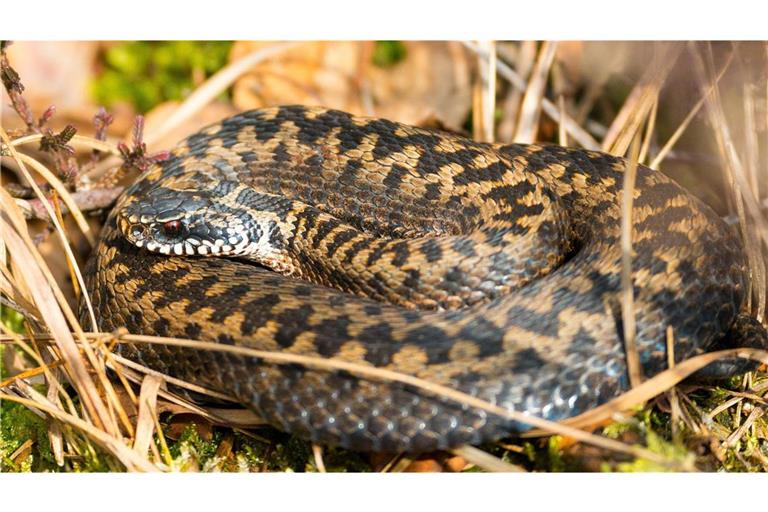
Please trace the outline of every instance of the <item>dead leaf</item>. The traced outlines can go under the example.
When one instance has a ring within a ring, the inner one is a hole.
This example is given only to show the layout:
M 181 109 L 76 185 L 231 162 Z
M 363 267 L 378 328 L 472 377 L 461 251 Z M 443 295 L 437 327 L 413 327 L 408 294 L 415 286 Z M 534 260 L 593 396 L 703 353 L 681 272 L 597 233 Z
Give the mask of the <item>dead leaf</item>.
M 469 110 L 471 96 L 470 61 L 460 44 L 449 42 L 404 42 L 405 58 L 390 67 L 380 68 L 373 65 L 371 59 L 372 42 L 307 42 L 255 67 L 253 71 L 236 82 L 233 92 L 233 103 L 242 110 L 287 104 L 317 105 L 344 110 L 359 115 L 383 117 L 411 124 L 418 124 L 433 117 L 451 129 L 459 129 L 465 120 Z M 237 42 L 232 49 L 231 60 L 275 43 L 269 42 Z
M 404 123 L 417 124 L 430 117 L 436 118 L 452 130 L 460 130 L 470 110 L 472 88 L 470 59 L 459 42 L 404 42 L 406 53 L 405 58 L 390 68 L 378 68 L 371 65 L 368 76 L 374 101 L 375 114 L 382 117 L 394 119 Z
M 461 472 L 467 465 L 467 461 L 461 457 L 442 452 L 427 454 L 419 457 L 404 469 L 404 472 Z
M 360 53 L 360 43 L 350 42 L 307 42 L 284 52 L 278 57 L 263 62 L 235 83 L 233 91 L 233 103 L 240 109 L 245 110 L 275 105 L 290 104 L 320 105 L 359 113 L 361 104 L 355 81 Z M 272 46 L 275 42 L 255 41 L 239 41 L 233 47 L 229 58 L 232 61 L 261 48 Z
M 399 459 L 397 463 L 392 464 L 393 455 L 385 453 L 371 453 L 369 459 L 374 472 L 379 472 L 387 468 L 391 471 L 395 468 L 402 467 L 401 471 L 406 472 L 459 472 L 465 469 L 468 464 L 466 460 L 462 457 L 445 452 L 432 452 L 430 453 L 422 454 L 413 459 L 406 457 Z
M 152 375 L 147 375 L 142 382 L 139 400 L 138 418 L 136 422 L 136 430 L 133 448 L 138 454 L 142 456 L 146 455 L 150 447 L 155 426 L 155 419 L 157 416 L 157 394 L 163 382 L 162 379 Z
M 179 439 L 187 427 L 194 426 L 200 438 L 205 442 L 213 440 L 213 425 L 204 418 L 196 414 L 191 414 L 185 413 L 173 416 L 170 421 L 167 428 L 164 431 L 164 435 L 168 438 L 175 440 Z

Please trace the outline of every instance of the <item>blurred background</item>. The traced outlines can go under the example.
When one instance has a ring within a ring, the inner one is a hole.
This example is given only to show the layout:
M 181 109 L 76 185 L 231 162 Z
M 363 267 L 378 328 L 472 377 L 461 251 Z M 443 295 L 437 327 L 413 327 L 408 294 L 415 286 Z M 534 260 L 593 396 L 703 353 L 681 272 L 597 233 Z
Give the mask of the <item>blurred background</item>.
M 135 113 L 145 114 L 148 129 L 160 125 L 179 103 L 220 69 L 259 50 L 277 49 L 273 55 L 258 62 L 180 126 L 150 143 L 150 149 L 167 149 L 199 127 L 239 111 L 279 104 L 319 105 L 425 126 L 432 126 L 500 142 L 558 142 L 558 121 L 546 113 L 532 115 L 521 108 L 532 77 L 543 76 L 540 95 L 555 113 L 562 108 L 594 143 L 606 150 L 615 139 L 617 117 L 637 86 L 653 80 L 648 71 L 660 65 L 659 92 L 641 113 L 655 118 L 645 162 L 649 163 L 702 97 L 702 82 L 726 69 L 719 83 L 719 93 L 733 140 L 738 144 L 737 153 L 758 162 L 765 163 L 767 49 L 765 42 L 662 43 L 658 42 L 512 42 L 478 43 L 408 41 L 303 42 L 284 46 L 267 41 L 51 42 L 16 42 L 7 53 L 25 86 L 25 96 L 37 113 L 54 104 L 58 112 L 50 123 L 54 128 L 72 123 L 81 134 L 92 134 L 92 119 L 99 106 L 105 106 L 116 118 L 108 133 L 119 138 L 129 132 Z M 724 213 L 727 208 L 722 192 L 719 152 L 706 110 L 700 108 L 660 167 Z M 3 127 L 19 126 L 19 121 L 11 109 L 2 109 Z M 707 71 L 698 77 L 693 47 L 698 49 Z M 748 155 L 747 140 L 757 138 L 758 155 Z M 489 49 L 496 49 L 497 59 L 484 58 Z M 584 142 L 570 136 L 567 144 L 577 146 Z M 3 90 L 2 104 L 10 104 Z M 489 66 L 499 73 L 490 77 Z

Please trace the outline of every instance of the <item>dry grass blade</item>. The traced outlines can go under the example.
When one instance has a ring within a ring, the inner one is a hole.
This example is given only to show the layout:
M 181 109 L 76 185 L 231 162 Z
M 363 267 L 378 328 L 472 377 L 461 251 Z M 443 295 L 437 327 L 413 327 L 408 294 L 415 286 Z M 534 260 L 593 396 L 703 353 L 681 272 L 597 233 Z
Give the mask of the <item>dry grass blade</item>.
M 625 154 L 631 142 L 657 99 L 662 86 L 673 65 L 683 49 L 682 45 L 675 43 L 668 43 L 661 46 L 657 57 L 630 94 L 608 130 L 602 145 L 602 150 L 620 156 Z
M 501 109 L 503 113 L 502 117 L 499 121 L 497 129 L 497 139 L 506 142 L 513 140 L 515 130 L 524 91 L 521 91 L 514 87 L 510 87 L 502 103 Z M 537 47 L 535 41 L 521 41 L 516 47 L 516 51 L 511 55 L 510 43 L 502 43 L 496 46 L 500 58 L 506 58 L 509 62 L 513 62 L 518 73 L 524 76 L 529 76 L 535 61 Z
M 484 50 L 483 56 L 478 55 L 478 79 L 475 84 L 474 95 L 473 123 L 474 139 L 484 142 L 494 142 L 494 122 L 496 87 L 496 59 L 495 44 L 491 42 L 478 43 Z
M 140 456 L 146 456 L 151 444 L 157 413 L 156 409 L 158 392 L 163 381 L 155 376 L 149 375 L 144 378 L 142 383 L 139 398 L 138 418 L 136 424 L 136 430 L 133 448 Z
M 79 146 L 118 156 L 120 156 L 120 152 L 114 144 L 89 137 L 79 135 L 75 135 L 69 140 L 68 144 L 74 147 L 78 147 Z M 42 134 L 30 134 L 15 139 L 11 142 L 11 146 L 15 147 L 35 142 L 39 143 L 45 135 Z
M 726 447 L 734 446 L 743 437 L 746 432 L 754 423 L 757 420 L 765 414 L 765 409 L 760 407 L 752 410 L 751 412 L 743 424 L 729 436 L 723 444 Z
M 394 459 L 392 465 L 386 468 L 386 471 L 381 472 L 402 473 L 406 471 L 413 463 L 415 459 L 405 454 L 400 454 L 398 458 Z
M 544 41 L 540 49 L 538 57 L 530 78 L 523 100 L 517 129 L 513 141 L 521 143 L 529 143 L 534 142 L 539 123 L 540 112 L 548 75 L 554 59 L 557 43 L 552 41 Z
M 561 120 L 559 109 L 549 100 L 545 97 L 542 97 L 541 108 L 545 114 L 555 121 L 564 123 L 569 134 L 578 144 L 587 149 L 597 150 L 600 146 L 594 138 L 575 121 L 570 117 Z M 497 68 L 499 73 L 516 89 L 522 92 L 527 90 L 528 84 L 507 64 L 502 59 L 497 59 Z M 483 51 L 475 44 L 471 42 L 463 42 L 463 44 L 473 52 L 483 55 Z
M 667 391 L 667 396 L 670 403 L 672 432 L 674 440 L 678 438 L 679 430 L 679 420 L 681 411 L 676 388 L 673 387 Z M 667 363 L 669 368 L 671 369 L 675 368 L 674 332 L 672 326 L 668 326 L 666 333 Z
M 4 266 L 0 266 L 0 304 L 10 308 L 20 313 L 26 318 L 34 324 L 41 325 L 41 320 L 38 316 L 34 314 L 35 307 L 27 296 L 22 295 L 24 289 L 16 282 L 7 266 L 7 262 Z
M 64 438 L 62 428 L 62 423 L 58 420 L 52 420 L 49 422 L 48 433 L 48 438 L 55 462 L 59 467 L 63 467 L 65 465 L 64 452 Z M 55 387 L 51 387 L 48 392 L 52 393 L 55 392 Z
M 465 445 L 451 450 L 454 454 L 464 458 L 467 461 L 486 471 L 493 472 L 527 472 L 523 467 L 508 463 L 484 451 L 469 445 Z
M 731 407 L 743 401 L 743 397 L 734 397 L 722 403 L 716 407 L 711 411 L 704 416 L 709 422 L 719 414 L 725 411 Z
M 750 188 L 748 177 L 735 148 L 736 148 L 725 114 L 718 87 L 714 86 L 711 95 L 706 95 L 707 112 L 714 130 L 719 150 L 719 155 L 727 172 L 727 180 L 730 187 L 738 215 L 741 232 L 749 262 L 750 271 L 753 277 L 765 275 L 762 271 L 763 263 L 758 249 L 760 237 L 768 247 L 768 222 L 761 212 L 756 196 L 758 191 Z M 694 44 L 690 43 L 690 48 L 693 55 L 696 69 L 703 89 L 708 82 L 715 83 L 712 59 L 711 47 L 707 46 L 708 65 Z M 745 206 L 749 210 L 750 218 L 757 225 L 755 230 L 747 220 Z M 709 70 L 709 81 L 707 78 Z
M 658 109 L 659 102 L 657 95 L 652 105 L 651 111 L 646 124 L 646 129 L 642 144 L 638 158 L 638 163 L 645 162 L 647 157 L 648 153 L 653 137 Z
M 0 400 L 7 400 L 19 403 L 33 409 L 38 409 L 63 422 L 83 432 L 120 460 L 129 471 L 158 472 L 159 468 L 138 455 L 124 444 L 119 438 L 114 437 L 95 427 L 90 423 L 65 412 L 51 404 L 43 403 L 38 401 L 22 398 L 4 393 L 0 393 Z
M 62 353 L 72 374 L 72 382 L 78 390 L 86 407 L 100 425 L 113 435 L 117 434 L 118 430 L 115 424 L 111 421 L 106 408 L 101 399 L 74 340 L 54 294 L 36 259 L 22 239 L 3 214 L 0 219 L 5 241 L 16 263 L 24 275 L 37 308 L 49 326 L 59 349 Z M 7 196 L 4 191 L 0 191 L 0 199 Z
M 753 84 L 745 84 L 743 88 L 744 92 L 744 99 L 743 104 L 744 108 L 746 164 L 746 169 L 751 190 L 759 197 L 760 193 L 759 181 L 760 177 L 760 150 L 757 139 L 758 129 L 755 113 L 758 108 L 755 102 Z M 765 262 L 757 249 L 758 243 L 751 243 L 754 254 L 751 255 L 752 263 L 751 267 L 754 273 L 750 282 L 755 289 L 757 302 L 756 307 L 752 308 L 758 321 L 762 321 L 766 306 L 766 275 Z M 745 226 L 748 240 L 757 240 L 753 225 Z
M 85 289 L 84 281 L 71 248 L 68 243 L 67 236 L 52 207 L 46 199 L 43 193 L 30 174 L 22 160 L 20 155 L 13 147 L 5 131 L 0 126 L 0 136 L 4 142 L 8 145 L 11 155 L 19 165 L 19 167 L 25 178 L 43 204 L 54 227 L 64 249 L 67 257 L 75 272 L 80 287 L 83 291 L 83 297 L 89 313 L 92 324 L 96 325 L 95 317 L 89 295 Z M 9 209 L 16 208 L 15 205 L 11 206 L 6 197 L 4 209 Z M 20 233 L 26 233 L 26 226 L 16 225 Z M 7 196 L 7 192 L 3 191 L 3 196 Z M 57 289 L 59 287 L 54 284 Z
M 66 205 L 91 247 L 95 246 L 95 238 L 86 219 L 72 195 L 58 178 L 41 163 L 25 154 L 21 153 L 17 153 L 20 160 L 26 164 L 30 165 L 38 174 L 44 178 L 59 195 Z
M 321 446 L 317 444 L 313 443 L 312 446 L 313 457 L 317 468 L 319 473 L 327 473 L 324 463 L 323 458 L 323 450 Z
M 722 67 L 715 80 L 707 89 L 675 131 L 673 134 L 659 151 L 649 165 L 650 168 L 656 169 L 667 156 L 701 108 L 707 99 L 712 93 L 719 82 L 729 68 L 735 55 L 731 53 L 726 62 Z
M 568 146 L 567 129 L 566 131 L 565 125 L 562 121 L 562 119 L 566 119 L 567 115 L 564 96 L 560 95 L 558 99 L 558 107 L 560 112 L 560 116 L 561 122 L 558 123 L 558 144 L 564 146 Z
M 643 379 L 638 350 L 635 341 L 636 327 L 634 311 L 634 301 L 632 275 L 632 212 L 636 173 L 638 164 L 639 138 L 635 137 L 632 147 L 631 156 L 624 174 L 621 207 L 621 248 L 622 252 L 621 265 L 621 309 L 626 359 L 630 385 L 633 387 L 639 385 Z
M 29 439 L 20 445 L 9 457 L 9 459 L 15 462 L 18 457 L 31 448 L 34 443 L 33 439 Z

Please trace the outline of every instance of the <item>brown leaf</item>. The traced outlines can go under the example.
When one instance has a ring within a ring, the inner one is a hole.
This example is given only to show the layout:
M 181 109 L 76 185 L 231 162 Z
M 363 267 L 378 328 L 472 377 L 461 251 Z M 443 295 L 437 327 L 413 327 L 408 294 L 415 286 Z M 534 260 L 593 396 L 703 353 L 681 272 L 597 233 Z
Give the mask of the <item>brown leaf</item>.
M 377 68 L 371 61 L 372 42 L 307 42 L 285 52 L 255 67 L 253 71 L 236 82 L 233 93 L 233 101 L 236 107 L 243 110 L 275 105 L 294 104 L 317 105 L 344 110 L 359 115 L 373 115 L 411 124 L 418 124 L 433 117 L 451 129 L 459 129 L 466 118 L 470 103 L 470 61 L 459 43 L 423 42 L 405 42 L 406 57 L 388 68 Z M 232 61 L 256 49 L 275 44 L 271 42 L 239 42 L 234 45 L 231 55 Z
M 445 452 L 432 452 L 430 453 L 422 454 L 413 459 L 403 458 L 399 459 L 393 465 L 393 455 L 385 453 L 371 453 L 369 458 L 373 471 L 379 472 L 386 469 L 390 471 L 419 472 L 459 472 L 466 468 L 468 462 L 462 457 Z
M 459 130 L 466 119 L 471 103 L 471 69 L 470 60 L 459 42 L 414 42 L 404 42 L 406 53 L 405 58 L 390 68 L 378 68 L 370 65 L 368 77 L 371 87 L 376 115 L 411 124 L 419 124 L 425 119 L 434 117 L 453 130 Z
M 236 82 L 233 91 L 233 104 L 243 110 L 275 105 L 292 104 L 321 105 L 357 113 L 361 113 L 361 103 L 355 78 L 358 72 L 361 44 L 353 42 L 307 42 L 284 52 L 278 58 L 270 59 L 255 67 L 252 72 L 246 75 Z M 239 41 L 233 46 L 230 57 L 233 61 L 260 48 L 272 46 L 274 42 L 254 41 Z
M 204 418 L 195 414 L 177 414 L 171 419 L 168 426 L 164 431 L 165 436 L 171 439 L 178 440 L 181 436 L 186 428 L 194 425 L 200 438 L 204 441 L 211 441 L 213 438 L 213 425 Z
M 467 465 L 467 461 L 461 457 L 442 452 L 427 454 L 420 456 L 404 469 L 404 472 L 461 472 Z

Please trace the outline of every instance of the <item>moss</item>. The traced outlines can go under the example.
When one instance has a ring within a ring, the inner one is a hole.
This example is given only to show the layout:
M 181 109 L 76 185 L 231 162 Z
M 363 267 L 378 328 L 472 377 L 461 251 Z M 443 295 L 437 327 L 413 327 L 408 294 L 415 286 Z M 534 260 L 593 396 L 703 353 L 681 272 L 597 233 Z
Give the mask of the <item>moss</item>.
M 2 323 L 13 332 L 20 333 L 24 332 L 23 329 L 24 318 L 21 314 L 14 310 L 0 304 L 0 323 Z
M 104 69 L 92 84 L 92 94 L 97 102 L 109 106 L 118 101 L 128 101 L 139 111 L 145 112 L 163 101 L 182 99 L 195 88 L 194 77 L 202 79 L 210 76 L 226 64 L 232 43 L 228 41 L 172 41 L 154 42 L 139 41 L 120 43 L 107 49 L 103 57 Z
M 372 57 L 372 61 L 375 66 L 382 68 L 388 68 L 393 66 L 404 59 L 407 54 L 407 50 L 404 44 L 399 41 L 376 41 L 375 43 Z
M 645 434 L 646 448 L 653 452 L 662 456 L 667 460 L 672 462 L 676 462 L 678 467 L 683 468 L 687 467 L 694 468 L 695 455 L 689 452 L 686 447 L 674 442 L 669 442 L 651 430 Z M 675 470 L 669 466 L 660 464 L 640 457 L 631 462 L 619 463 L 614 467 L 606 464 L 603 469 L 607 471 L 632 472 L 655 472 Z
M 51 452 L 47 434 L 47 426 L 44 420 L 25 407 L 17 403 L 5 400 L 0 402 L 0 472 L 54 471 L 58 469 Z M 23 317 L 14 310 L 3 306 L 0 310 L 0 320 L 6 327 L 15 332 L 23 332 Z M 12 460 L 11 455 L 29 440 L 33 440 L 28 455 L 21 460 Z M 12 346 L 0 344 L 0 361 L 4 360 L 4 350 L 16 350 Z M 0 364 L 0 380 L 6 379 L 8 375 L 4 364 Z
M 176 442 L 169 445 L 169 449 L 172 459 L 174 468 L 181 471 L 195 469 L 200 469 L 211 463 L 222 440 L 222 435 L 221 431 L 215 430 L 211 440 L 204 440 L 201 436 L 197 425 L 193 423 L 184 428 L 179 438 Z
M 61 470 L 55 463 L 48 438 L 46 422 L 24 406 L 7 400 L 0 403 L 0 472 L 40 472 Z M 28 454 L 23 460 L 12 460 L 10 456 L 28 440 L 32 441 Z

